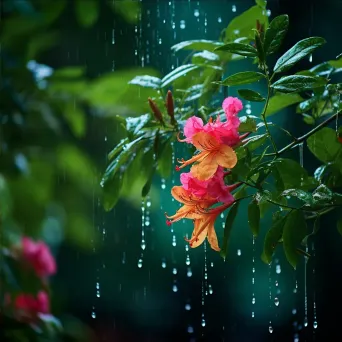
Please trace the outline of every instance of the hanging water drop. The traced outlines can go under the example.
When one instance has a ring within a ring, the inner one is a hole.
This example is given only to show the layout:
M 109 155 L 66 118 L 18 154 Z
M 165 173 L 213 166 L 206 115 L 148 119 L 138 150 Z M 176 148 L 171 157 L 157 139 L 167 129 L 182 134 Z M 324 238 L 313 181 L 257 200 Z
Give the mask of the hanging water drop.
M 201 323 L 202 327 L 205 327 L 206 325 L 205 319 L 203 318 L 202 317 L 202 322 Z
M 178 289 L 177 285 L 174 284 L 172 288 L 173 292 L 177 292 L 178 290 Z
M 313 328 L 316 329 L 317 329 L 318 325 L 317 321 L 314 321 L 313 324 Z
M 237 251 L 237 255 L 240 256 L 241 256 L 241 250 L 239 248 Z
M 96 294 L 97 297 L 100 298 L 100 291 L 98 290 Z
M 143 264 L 143 260 L 141 259 L 139 259 L 138 262 L 138 268 L 142 268 Z
M 274 303 L 276 306 L 280 306 L 279 305 L 280 301 L 279 303 L 279 299 L 280 298 L 276 297 L 274 299 Z
M 200 15 L 199 11 L 200 10 L 196 9 L 194 11 L 194 16 L 197 17 Z
M 91 315 L 91 316 L 94 320 L 96 317 L 96 313 L 93 311 Z
M 145 240 L 142 240 L 141 243 L 141 249 L 144 250 L 145 250 L 146 246 Z
M 232 12 L 234 12 L 235 13 L 237 9 L 236 6 L 237 5 L 232 5 Z
M 181 20 L 180 23 L 180 29 L 185 29 L 186 28 L 186 24 L 185 20 Z
M 253 311 L 252 313 L 252 318 L 256 317 L 255 316 L 255 313 Z
M 164 261 L 162 261 L 162 265 L 161 263 L 162 268 L 166 268 L 166 262 Z
M 187 255 L 186 260 L 186 265 L 190 265 L 190 259 L 189 255 Z
M 173 268 L 172 272 L 175 276 L 177 273 L 177 269 L 175 268 Z
M 209 285 L 209 294 L 213 294 L 213 290 L 211 285 Z
M 192 276 L 192 272 L 191 268 L 188 268 L 187 273 L 187 277 L 191 277 Z
M 256 301 L 255 297 L 253 297 L 252 300 L 252 304 L 254 305 Z
M 271 324 L 271 323 L 270 321 L 269 328 L 269 333 L 273 334 L 271 333 L 273 333 L 273 328 Z
M 305 317 L 303 323 L 305 328 L 306 327 L 308 326 L 308 319 L 309 318 Z
M 159 44 L 161 45 L 162 44 L 162 40 L 163 39 L 159 38 L 158 43 Z
M 266 14 L 269 18 L 271 15 L 271 10 L 268 9 L 266 12 Z
M 294 308 L 292 311 L 292 313 L 294 316 L 297 312 L 298 311 Z

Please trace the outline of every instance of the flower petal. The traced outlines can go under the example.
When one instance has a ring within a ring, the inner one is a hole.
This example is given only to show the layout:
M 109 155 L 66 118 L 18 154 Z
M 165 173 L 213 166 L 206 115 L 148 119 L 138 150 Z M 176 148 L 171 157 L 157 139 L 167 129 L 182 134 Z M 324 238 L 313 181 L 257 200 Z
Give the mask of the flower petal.
M 220 246 L 219 248 L 217 236 L 214 226 L 213 222 L 208 228 L 207 231 L 208 233 L 207 238 L 210 245 L 212 249 L 216 251 L 220 251 Z
M 192 232 L 192 237 L 190 241 L 190 246 L 191 248 L 195 248 L 201 245 L 204 241 L 207 235 L 207 227 L 206 222 L 205 220 L 197 219 L 199 220 L 195 220 L 195 224 L 193 234 Z
M 233 168 L 237 163 L 237 157 L 233 149 L 229 146 L 225 145 L 221 145 L 219 150 L 216 154 L 215 159 L 217 164 L 224 167 L 225 168 Z
M 218 165 L 215 159 L 217 153 L 210 153 L 206 158 L 199 163 L 192 166 L 191 171 L 192 175 L 198 179 L 201 180 L 206 180 L 212 177 L 215 173 L 218 167 Z
M 196 133 L 193 137 L 193 144 L 198 150 L 203 151 L 212 151 L 218 149 L 220 145 L 220 142 L 213 136 L 209 134 L 204 132 Z

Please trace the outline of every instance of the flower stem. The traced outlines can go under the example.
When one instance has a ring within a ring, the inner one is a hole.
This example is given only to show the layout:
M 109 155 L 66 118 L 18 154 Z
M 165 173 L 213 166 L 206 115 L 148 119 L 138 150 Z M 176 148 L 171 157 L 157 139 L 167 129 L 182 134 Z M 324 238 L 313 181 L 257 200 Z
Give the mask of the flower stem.
M 267 154 L 267 156 L 277 156 L 283 153 L 292 148 L 297 146 L 308 139 L 308 138 L 319 130 L 323 127 L 327 125 L 335 119 L 341 112 L 342 114 L 342 110 L 341 110 L 329 118 L 324 121 L 313 129 L 304 135 L 298 138 L 280 150 L 278 152 L 274 153 Z

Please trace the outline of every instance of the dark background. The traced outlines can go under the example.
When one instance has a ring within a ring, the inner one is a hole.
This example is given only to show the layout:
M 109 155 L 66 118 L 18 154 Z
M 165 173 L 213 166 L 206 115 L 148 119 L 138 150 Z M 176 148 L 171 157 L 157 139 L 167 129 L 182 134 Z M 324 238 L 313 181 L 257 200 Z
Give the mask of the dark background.
M 191 224 L 174 226 L 178 246 L 173 247 L 171 234 L 164 223 L 163 212 L 175 209 L 169 193 L 173 180 L 167 180 L 165 190 L 160 189 L 160 179 L 156 179 L 151 197 L 151 225 L 146 228 L 146 248 L 144 252 L 142 269 L 136 267 L 142 251 L 140 247 L 141 207 L 127 201 L 121 201 L 112 212 L 105 214 L 97 198 L 93 203 L 94 225 L 102 235 L 102 243 L 91 253 L 76 252 L 65 245 L 59 253 L 59 271 L 54 283 L 55 292 L 65 299 L 67 310 L 80 318 L 94 330 L 97 341 L 233 341 L 296 341 L 295 334 L 303 341 L 341 341 L 342 337 L 340 325 L 342 296 L 341 258 L 340 253 L 342 241 L 335 228 L 336 213 L 321 219 L 321 232 L 315 238 L 315 254 L 308 264 L 307 276 L 308 302 L 308 326 L 304 329 L 304 261 L 294 272 L 285 261 L 281 249 L 276 256 L 282 272 L 277 274 L 277 261 L 269 267 L 261 262 L 262 236 L 257 240 L 254 253 L 244 211 L 240 211 L 231 243 L 231 255 L 225 263 L 211 250 L 204 252 L 202 248 L 186 252 L 182 238 L 191 228 Z M 86 65 L 89 78 L 96 78 L 104 73 L 141 65 L 144 56 L 144 65 L 157 68 L 164 74 L 182 62 L 182 57 L 171 56 L 170 48 L 173 44 L 189 39 L 217 39 L 220 32 L 233 17 L 253 5 L 254 1 L 170 1 L 144 1 L 141 22 L 136 27 L 116 17 L 103 6 L 99 21 L 90 29 L 80 29 L 71 13 L 65 12 L 57 24 L 62 33 L 61 43 L 41 58 L 40 62 L 56 68 L 69 65 Z M 278 0 L 267 2 L 272 17 L 285 13 L 290 16 L 290 27 L 282 52 L 299 40 L 309 36 L 323 36 L 328 42 L 325 47 L 314 53 L 312 64 L 331 59 L 342 52 L 341 27 L 342 1 Z M 93 126 L 89 132 L 87 148 L 105 168 L 105 155 L 116 140 L 115 133 Z M 307 127 L 293 110 L 288 110 L 273 119 L 298 136 L 304 133 Z M 208 263 L 208 282 L 212 285 L 213 294 L 204 295 L 205 305 L 201 304 L 202 288 L 207 289 L 204 277 L 205 255 Z M 319 165 L 304 147 L 304 164 L 311 172 Z M 252 256 L 256 257 L 255 287 L 252 286 Z M 187 277 L 186 254 L 190 254 L 192 277 Z M 100 146 L 91 143 L 94 136 L 103 136 L 103 142 Z M 314 297 L 316 302 L 318 328 L 314 330 Z M 306 59 L 293 72 L 311 67 Z M 249 66 L 244 60 L 229 74 Z M 263 222 L 265 232 L 270 220 L 269 214 Z M 186 20 L 186 29 L 180 29 L 180 20 Z M 252 305 L 252 291 L 255 291 L 256 305 Z M 99 283 L 101 296 L 97 297 L 96 283 Z M 274 297 L 279 297 L 279 308 L 274 305 Z M 202 313 L 205 314 L 206 326 L 202 327 Z M 298 294 L 292 293 L 297 279 Z M 115 32 L 115 44 L 111 44 L 113 28 Z M 269 332 L 269 320 L 272 321 L 273 333 Z M 258 116 L 258 108 L 252 107 L 253 114 Z M 177 293 L 172 290 L 174 283 L 179 287 Z M 191 304 L 191 310 L 185 310 L 185 304 Z M 276 144 L 283 145 L 284 140 L 278 139 Z M 193 329 L 194 333 L 188 333 L 189 324 Z M 177 275 L 173 274 L 172 269 L 177 267 Z M 199 17 L 193 16 L 198 8 Z M 256 318 L 250 317 L 253 309 Z M 172 177 L 177 184 L 177 174 Z M 237 12 L 231 11 L 234 4 Z M 236 255 L 239 248 L 242 256 Z M 167 267 L 161 267 L 165 260 Z M 91 318 L 94 311 L 97 318 Z M 297 314 L 291 313 L 295 307 Z

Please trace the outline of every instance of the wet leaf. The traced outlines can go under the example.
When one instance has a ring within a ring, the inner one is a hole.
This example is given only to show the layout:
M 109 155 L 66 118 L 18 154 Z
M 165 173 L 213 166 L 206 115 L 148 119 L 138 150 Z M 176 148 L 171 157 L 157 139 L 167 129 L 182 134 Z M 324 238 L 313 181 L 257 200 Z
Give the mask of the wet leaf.
M 308 204 L 312 204 L 313 200 L 312 195 L 309 193 L 299 189 L 286 189 L 288 190 L 283 191 L 281 195 L 284 196 L 289 196 L 297 198 L 304 202 Z
M 123 139 L 108 153 L 108 160 L 111 161 L 120 153 L 125 145 L 129 143 L 129 139 L 127 138 Z
M 262 73 L 256 72 L 247 71 L 245 72 L 240 72 L 232 75 L 228 77 L 221 82 L 222 85 L 227 86 L 233 86 L 251 83 L 253 83 L 265 77 Z
M 170 176 L 172 169 L 173 165 L 172 164 L 172 154 L 173 150 L 170 142 L 168 142 L 163 149 L 160 156 L 158 160 L 158 171 L 162 178 L 167 178 Z
M 258 204 L 257 201 L 253 200 L 254 201 L 251 201 L 248 207 L 248 219 L 249 225 L 254 236 L 258 236 L 260 224 L 260 209 Z
M 282 216 L 281 212 L 277 212 L 273 214 L 272 225 L 265 237 L 264 243 L 264 247 L 261 259 L 267 264 L 271 263 L 273 254 L 276 247 L 279 241 L 282 237 L 284 224 L 285 224 L 287 216 Z
M 197 64 L 199 65 L 208 63 L 209 64 L 218 64 L 220 60 L 219 56 L 216 54 L 205 50 L 194 54 L 192 58 L 192 62 L 193 64 Z
M 272 84 L 271 87 L 276 90 L 280 92 L 287 93 L 301 92 L 302 91 L 309 90 L 323 86 L 327 83 L 327 79 L 319 77 L 306 76 L 296 75 L 291 76 L 286 76 L 281 78 L 277 81 Z
M 265 101 L 265 99 L 262 95 L 255 91 L 247 89 L 239 89 L 238 92 L 239 96 L 248 101 L 257 102 L 261 102 Z
M 184 41 L 177 44 L 171 47 L 172 51 L 177 52 L 181 50 L 194 50 L 198 51 L 203 50 L 213 51 L 216 47 L 223 45 L 223 43 L 222 42 L 207 40 L 191 40 L 187 41 Z
M 298 42 L 290 49 L 278 59 L 274 67 L 274 72 L 278 73 L 283 72 L 291 68 L 295 64 L 299 61 L 313 52 L 317 48 L 321 46 L 327 42 L 323 38 L 319 37 L 311 37 L 302 40 Z
M 279 93 L 270 98 L 270 99 L 266 112 L 266 116 L 268 116 L 272 115 L 285 108 L 289 106 L 299 102 L 303 100 L 303 98 L 298 94 L 283 94 Z
M 142 76 L 137 76 L 132 79 L 129 83 L 130 84 L 139 85 L 139 86 L 151 88 L 155 89 L 159 89 L 161 85 L 161 79 L 157 77 L 153 76 L 145 75 L 140 75 Z
M 287 15 L 281 15 L 276 17 L 271 21 L 271 22 L 267 30 L 266 30 L 264 42 L 264 47 L 265 53 L 270 54 L 276 52 L 281 45 L 287 32 L 289 24 L 289 19 Z
M 240 117 L 240 120 L 239 133 L 256 132 L 256 120 L 249 116 L 242 116 L 244 117 Z
M 324 127 L 307 139 L 307 145 L 310 151 L 321 161 L 325 163 L 333 162 L 342 149 L 342 145 L 338 141 L 336 137 L 336 132 L 332 129 L 328 127 Z
M 195 64 L 187 64 L 178 67 L 165 76 L 162 80 L 161 88 L 162 87 L 163 88 L 178 79 L 178 78 L 186 76 L 188 73 L 198 68 L 199 68 L 199 66 Z
M 283 246 L 286 257 L 289 262 L 295 269 L 299 260 L 299 256 L 297 252 L 298 247 L 307 234 L 307 226 L 306 221 L 302 212 L 298 210 L 294 210 L 288 214 L 284 225 L 283 232 Z
M 239 205 L 239 202 L 237 202 L 233 204 L 228 213 L 227 216 L 225 223 L 224 234 L 222 246 L 220 253 L 220 254 L 224 259 L 227 257 L 229 240 L 230 236 L 237 213 Z
M 120 197 L 120 193 L 123 185 L 123 177 L 121 173 L 120 172 L 116 172 L 113 176 L 103 183 L 103 199 L 102 197 L 103 206 L 106 211 L 110 211 L 117 203 Z
M 76 17 L 80 25 L 84 27 L 89 27 L 93 25 L 97 20 L 99 15 L 99 2 L 96 0 L 76 0 L 75 3 L 75 7 Z
M 257 50 L 252 46 L 247 44 L 239 43 L 229 43 L 218 47 L 216 47 L 214 51 L 221 51 L 228 52 L 230 53 L 248 57 L 256 57 L 257 55 Z
M 249 152 L 252 152 L 262 145 L 266 142 L 268 138 L 267 134 L 262 134 L 264 135 L 256 135 L 248 139 L 248 140 L 244 145 L 237 148 L 236 151 L 237 156 L 238 154 L 238 159 L 244 158 L 246 156 L 246 152 L 245 149 L 248 148 Z

